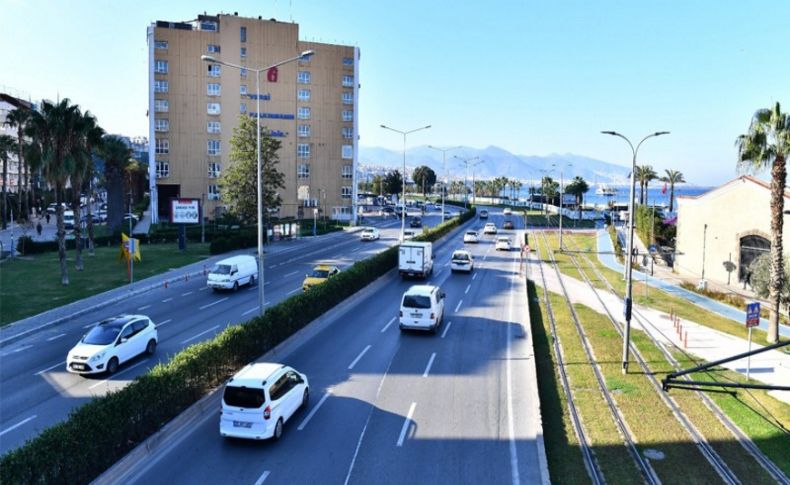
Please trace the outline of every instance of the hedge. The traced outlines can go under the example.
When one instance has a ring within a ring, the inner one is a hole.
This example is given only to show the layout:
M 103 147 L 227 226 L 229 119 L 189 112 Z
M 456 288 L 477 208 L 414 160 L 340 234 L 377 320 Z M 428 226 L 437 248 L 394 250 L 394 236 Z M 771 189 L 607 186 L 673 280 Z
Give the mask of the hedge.
M 295 295 L 268 309 L 263 316 L 253 318 L 244 324 L 230 326 L 210 340 L 193 345 L 176 354 L 169 362 L 161 363 L 120 390 L 95 399 L 72 411 L 66 420 L 47 429 L 21 447 L 9 452 L 0 459 L 0 484 L 37 483 L 89 483 L 127 453 L 213 389 L 221 385 L 247 363 L 259 357 L 324 313 L 395 267 L 397 263 L 398 247 L 394 246 L 370 258 L 358 262 L 335 277 L 305 293 Z M 419 239 L 434 241 L 475 215 L 475 209 L 423 233 Z

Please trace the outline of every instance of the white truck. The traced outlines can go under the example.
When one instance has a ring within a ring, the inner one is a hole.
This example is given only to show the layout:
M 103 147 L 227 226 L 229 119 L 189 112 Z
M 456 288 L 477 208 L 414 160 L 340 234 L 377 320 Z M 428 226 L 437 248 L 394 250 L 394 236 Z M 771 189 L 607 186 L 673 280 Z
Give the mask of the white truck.
M 405 241 L 400 245 L 399 252 L 399 272 L 402 277 L 415 277 L 426 278 L 433 273 L 433 261 L 432 242 L 427 242 Z

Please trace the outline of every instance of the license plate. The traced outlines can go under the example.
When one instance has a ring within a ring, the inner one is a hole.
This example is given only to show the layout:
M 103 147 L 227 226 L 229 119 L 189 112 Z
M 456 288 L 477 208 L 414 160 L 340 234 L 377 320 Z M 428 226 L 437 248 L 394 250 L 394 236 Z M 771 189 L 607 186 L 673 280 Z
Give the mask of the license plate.
M 246 428 L 250 429 L 252 424 L 251 422 L 237 421 L 233 421 L 233 426 L 235 427 Z
M 85 365 L 83 364 L 74 363 L 73 365 L 72 363 L 72 368 L 78 370 L 83 370 L 85 369 Z
M 413 313 L 410 315 L 414 318 L 420 318 L 423 316 L 419 313 Z

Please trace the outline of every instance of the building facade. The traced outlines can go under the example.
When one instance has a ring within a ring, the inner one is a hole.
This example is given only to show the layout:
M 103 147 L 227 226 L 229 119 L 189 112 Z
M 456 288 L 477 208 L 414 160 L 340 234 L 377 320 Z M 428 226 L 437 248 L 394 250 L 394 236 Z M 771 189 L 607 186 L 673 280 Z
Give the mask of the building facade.
M 743 176 L 698 196 L 678 196 L 678 206 L 675 269 L 680 275 L 714 281 L 721 284 L 742 285 L 748 278 L 751 263 L 762 254 L 770 251 L 771 231 L 770 184 L 749 176 Z M 790 219 L 784 214 L 783 241 L 790 241 Z M 785 208 L 790 210 L 790 194 L 785 194 Z M 786 243 L 784 248 L 785 256 L 790 252 Z
M 327 217 L 343 220 L 355 220 L 356 178 L 358 138 L 359 49 L 355 47 L 300 41 L 298 24 L 221 14 L 200 16 L 191 22 L 158 21 L 148 27 L 149 68 L 149 154 L 150 188 L 154 219 L 169 217 L 169 199 L 176 197 L 204 199 L 204 215 L 213 218 L 223 209 L 218 177 L 229 166 L 230 141 L 240 116 L 257 117 L 270 135 L 281 140 L 278 170 L 285 175 L 285 188 L 279 191 L 283 204 L 276 216 L 313 219 L 315 209 Z M 256 75 L 250 69 L 259 69 L 299 55 L 306 50 L 314 50 L 313 56 L 260 73 L 260 93 L 256 93 Z M 245 68 L 240 69 L 200 60 L 204 55 Z M 256 102 L 260 102 L 260 114 L 256 110 Z

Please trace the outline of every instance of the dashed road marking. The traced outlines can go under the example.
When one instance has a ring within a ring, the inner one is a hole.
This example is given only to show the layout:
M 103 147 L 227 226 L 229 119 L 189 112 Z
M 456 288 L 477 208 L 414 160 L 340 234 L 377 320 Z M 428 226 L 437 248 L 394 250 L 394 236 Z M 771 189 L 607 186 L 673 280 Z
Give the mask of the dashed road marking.
M 62 337 L 66 335 L 66 333 L 62 333 L 48 338 L 45 340 L 49 341 L 53 341 Z
M 414 411 L 416 406 L 416 402 L 412 402 L 410 407 L 406 418 L 404 421 L 401 432 L 396 445 L 398 447 L 402 447 L 404 441 L 410 424 L 412 423 L 412 419 Z
M 452 324 L 452 321 L 448 321 L 448 322 L 441 336 L 442 339 L 444 339 L 450 328 Z
M 362 351 L 351 363 L 348 367 L 348 370 L 352 370 L 355 366 L 361 359 L 371 347 L 371 345 L 367 345 Z
M 181 342 L 182 345 L 187 343 L 200 337 L 205 334 L 215 330 L 220 326 L 216 325 L 192 337 Z
M 319 402 L 314 406 L 310 412 L 298 427 L 297 430 L 303 430 L 318 410 L 324 403 L 327 400 L 331 393 L 331 391 L 327 391 L 323 396 Z
M 423 374 L 423 378 L 427 378 L 433 363 L 436 356 L 436 352 L 433 352 L 428 362 L 425 370 Z
M 211 303 L 204 305 L 198 308 L 201 310 L 201 311 L 205 309 L 223 302 L 229 299 L 229 297 L 225 297 L 221 299 Z
M 2 431 L 0 431 L 0 436 L 1 436 L 37 418 L 37 415 L 33 415 Z
M 454 312 L 458 312 L 463 302 L 463 300 L 460 300 L 457 305 Z
M 397 317 L 392 317 L 392 319 L 381 329 L 381 333 L 383 333 L 395 322 L 396 318 Z

